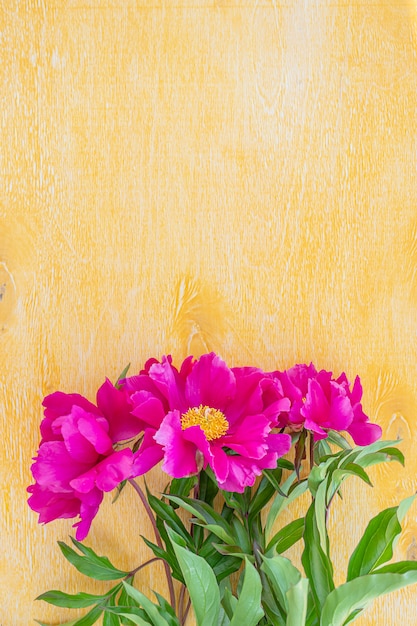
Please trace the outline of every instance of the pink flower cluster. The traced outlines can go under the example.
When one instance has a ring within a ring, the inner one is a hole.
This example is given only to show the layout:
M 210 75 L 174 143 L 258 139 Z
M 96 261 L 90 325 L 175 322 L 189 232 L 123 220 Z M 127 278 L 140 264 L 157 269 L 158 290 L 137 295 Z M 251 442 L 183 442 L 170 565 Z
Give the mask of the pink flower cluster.
M 278 427 L 288 427 L 293 430 L 304 428 L 314 433 L 314 440 L 326 439 L 328 430 L 345 431 L 349 433 L 356 444 L 362 446 L 368 445 L 380 438 L 382 432 L 379 426 L 369 422 L 368 417 L 364 414 L 361 403 L 362 393 L 362 387 L 358 375 L 355 379 L 352 390 L 344 372 L 336 379 L 332 378 L 332 373 L 324 370 L 318 372 L 312 363 L 308 366 L 303 364 L 295 366 L 283 372 L 276 371 L 272 375 L 279 384 L 281 393 L 290 400 L 290 409 L 279 414 L 277 420 Z
M 97 392 L 96 406 L 78 394 L 53 393 L 44 399 L 44 418 L 41 424 L 41 444 L 31 469 L 36 483 L 28 487 L 30 507 L 39 513 L 39 522 L 48 522 L 55 519 L 79 517 L 76 536 L 79 541 L 86 537 L 103 498 L 103 492 L 111 491 L 123 481 L 144 474 L 161 461 L 163 470 L 172 477 L 181 478 L 195 474 L 210 466 L 220 489 L 241 493 L 253 484 L 263 470 L 276 468 L 278 458 L 290 451 L 291 436 L 281 431 L 295 432 L 304 428 L 314 433 L 315 440 L 325 438 L 329 429 L 347 431 L 358 445 L 366 445 L 381 437 L 381 428 L 370 423 L 361 406 L 362 387 L 357 377 L 351 391 L 345 373 L 333 380 L 331 372 L 316 370 L 313 365 L 297 365 L 283 372 L 266 372 L 254 367 L 229 368 L 219 356 L 211 352 L 195 360 L 191 357 L 185 359 L 179 370 L 173 367 L 171 356 L 149 360 L 138 375 L 127 378 L 117 388 L 107 380 Z

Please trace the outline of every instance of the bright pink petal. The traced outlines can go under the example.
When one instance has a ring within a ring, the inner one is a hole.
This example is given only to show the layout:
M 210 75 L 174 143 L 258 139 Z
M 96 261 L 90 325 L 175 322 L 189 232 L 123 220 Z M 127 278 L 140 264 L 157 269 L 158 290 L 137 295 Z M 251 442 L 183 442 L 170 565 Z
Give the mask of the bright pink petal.
M 102 423 L 105 419 L 95 418 L 87 414 L 80 415 L 78 422 L 78 428 L 80 433 L 94 448 L 100 455 L 106 455 L 111 453 L 112 449 L 112 441 L 104 428 L 103 428 Z M 73 411 L 76 411 L 77 407 L 73 407 Z
M 236 381 L 236 389 L 233 399 L 227 408 L 227 417 L 229 424 L 233 425 L 242 415 L 254 415 L 260 413 L 263 408 L 263 393 L 262 382 L 266 376 L 259 368 L 246 367 L 231 369 Z
M 329 416 L 327 424 L 322 425 L 335 430 L 346 430 L 351 423 L 354 416 L 351 403 L 348 397 L 341 395 L 337 395 L 332 397 Z M 332 385 L 336 386 L 336 383 L 331 383 Z
M 42 404 L 45 408 L 45 415 L 51 418 L 55 418 L 70 413 L 73 406 L 76 405 L 82 408 L 87 412 L 96 413 L 98 414 L 99 412 L 96 406 L 84 397 L 79 394 L 68 394 L 58 391 L 45 397 Z
M 229 456 L 228 459 L 229 465 L 229 469 L 227 477 L 223 481 L 219 481 L 219 487 L 224 490 L 239 493 L 243 493 L 246 487 L 250 487 L 254 485 L 257 476 L 258 476 L 262 473 L 262 469 L 255 462 L 240 456 Z
M 166 412 L 162 403 L 159 398 L 155 397 L 151 392 L 145 391 L 134 392 L 132 396 L 132 401 L 134 406 L 132 413 L 137 419 L 138 423 L 139 423 L 142 431 L 150 427 L 157 430 L 165 416 Z
M 171 361 L 168 357 L 163 357 L 162 362 L 160 363 L 154 363 L 149 370 L 149 375 L 158 389 L 168 401 L 169 407 L 171 410 L 177 409 L 182 412 L 186 411 L 188 407 L 185 401 L 184 395 L 183 382 L 176 369 L 172 366 Z
M 80 504 L 80 500 L 75 497 L 73 493 L 58 493 L 50 491 L 48 488 L 36 484 L 28 487 L 27 491 L 32 494 L 28 500 L 29 507 L 39 514 L 39 523 L 47 523 L 59 518 L 71 518 L 79 515 Z
M 92 443 L 87 440 L 86 437 L 81 434 L 79 428 L 79 418 L 86 415 L 83 410 L 75 406 L 73 408 L 73 414 L 66 416 L 62 423 L 61 432 L 65 446 L 72 459 L 80 463 L 89 464 L 94 463 L 97 461 L 99 454 Z
M 369 445 L 379 439 L 382 435 L 382 430 L 380 426 L 376 424 L 369 422 L 353 422 L 347 430 L 352 437 L 356 445 L 363 446 Z
M 79 541 L 83 541 L 90 530 L 91 524 L 99 509 L 99 507 L 103 499 L 103 492 L 95 488 L 94 490 L 82 498 L 80 506 L 80 521 L 74 524 L 73 527 L 77 528 L 76 535 L 76 539 Z
M 288 397 L 292 403 L 302 399 L 306 394 L 292 381 L 287 370 L 281 373 L 277 371 L 275 374 L 282 387 L 284 397 Z M 307 389 L 307 383 L 306 386 Z
M 184 359 L 184 360 L 181 366 L 179 373 L 180 378 L 185 382 L 187 378 L 191 372 L 194 366 L 196 361 L 194 359 L 192 355 L 191 355 Z
M 258 459 L 265 455 L 267 449 L 266 438 L 270 431 L 270 422 L 262 414 L 243 417 L 225 436 L 221 437 L 221 443 L 241 455 L 256 459 Z
M 127 440 L 135 436 L 140 433 L 141 429 L 137 419 L 131 412 L 132 406 L 129 396 L 124 389 L 117 389 L 107 378 L 105 382 L 97 392 L 97 403 L 98 407 L 109 423 L 109 435 L 113 443 Z
M 172 411 L 167 414 L 155 436 L 155 440 L 164 450 L 164 461 L 161 469 L 174 478 L 180 478 L 196 474 L 198 470 L 196 458 L 197 448 L 195 444 L 184 438 L 180 420 L 180 411 Z M 201 430 L 199 426 L 194 426 L 186 430 L 196 429 Z
M 312 379 L 308 381 L 308 390 L 305 402 L 300 412 L 305 417 L 306 423 L 306 428 L 309 428 L 308 424 L 314 423 L 320 426 L 323 422 L 327 422 L 330 408 L 328 399 L 326 397 L 320 384 L 316 380 Z
M 32 473 L 36 482 L 40 485 L 48 488 L 53 492 L 72 492 L 69 482 L 78 475 L 88 470 L 89 464 L 79 463 L 72 458 L 66 448 L 64 442 L 45 442 L 39 449 L 37 458 L 31 468 Z
M 272 427 L 278 426 L 282 413 L 287 415 L 290 410 L 291 406 L 290 400 L 287 398 L 282 398 L 274 402 L 267 406 L 263 411 L 263 413 L 270 422 Z
M 131 395 L 137 391 L 148 391 L 155 395 L 161 399 L 163 398 L 162 394 L 160 393 L 153 380 L 150 378 L 148 373 L 143 373 L 131 376 L 119 382 L 123 385 L 123 389 L 130 395 Z M 152 364 L 155 363 L 159 363 L 155 359 Z
M 132 467 L 133 455 L 131 449 L 123 449 L 112 454 L 90 469 L 77 477 L 70 482 L 71 487 L 76 491 L 83 494 L 89 493 L 96 487 L 102 491 L 110 491 L 116 487 L 124 480 L 130 476 Z
M 304 425 L 306 429 L 314 433 L 314 441 L 320 440 L 326 438 L 327 438 L 327 431 L 323 430 L 315 421 L 311 420 L 308 418 L 306 418 Z
M 226 477 L 228 473 L 229 463 L 229 456 L 222 450 L 220 439 L 217 441 L 207 441 L 204 431 L 198 426 L 194 426 L 186 429 L 182 433 L 184 439 L 193 443 L 202 456 L 203 460 L 203 466 L 205 467 L 208 463 L 212 469 L 216 477 L 219 482 L 223 481 Z
M 224 410 L 234 397 L 236 392 L 236 381 L 233 373 L 222 359 L 214 353 L 210 353 L 201 356 L 194 366 L 186 381 L 186 395 L 189 407 L 194 407 L 202 405 Z
M 230 469 L 230 461 L 233 457 L 226 454 L 223 449 L 219 446 L 212 445 L 210 448 L 210 455 L 205 455 L 217 479 L 219 485 L 225 481 L 229 473 Z
M 132 468 L 132 477 L 140 476 L 146 473 L 161 461 L 164 455 L 164 451 L 161 445 L 155 442 L 154 436 L 157 430 L 149 428 L 144 433 L 144 437 L 141 445 L 138 451 L 135 453 Z
M 88 493 L 95 488 L 96 484 L 97 473 L 94 466 L 86 472 L 82 474 L 71 480 L 70 485 L 72 489 L 77 491 L 82 494 Z
M 352 391 L 350 396 L 351 402 L 353 406 L 357 404 L 361 401 L 363 390 L 362 392 L 362 387 L 359 376 L 356 376 L 353 386 Z
M 289 452 L 291 448 L 292 442 L 290 435 L 277 433 L 272 433 L 268 435 L 267 441 L 269 450 L 277 453 L 278 457 L 282 457 Z
M 279 378 L 283 381 L 284 394 L 289 397 L 292 397 L 291 393 L 287 393 L 290 389 L 290 384 L 298 390 L 302 397 L 306 396 L 308 389 L 308 385 L 310 380 L 316 377 L 317 371 L 313 364 L 311 362 L 310 365 L 302 364 L 297 364 L 286 371 L 286 377 Z
M 300 401 L 296 400 L 293 404 L 288 415 L 288 420 L 290 424 L 301 425 L 305 420 L 303 413 L 304 402 L 300 400 Z
M 132 469 L 133 457 L 133 453 L 129 448 L 125 448 L 114 453 L 102 460 L 95 468 L 97 473 L 96 484 L 97 488 L 104 492 L 108 492 L 112 490 L 116 487 L 123 481 L 130 477 Z
M 58 424 L 57 419 L 63 416 L 70 414 L 73 406 L 76 405 L 82 408 L 87 412 L 99 414 L 97 407 L 82 396 L 78 394 L 67 394 L 59 391 L 45 397 L 42 404 L 45 407 L 44 412 L 45 417 L 41 423 L 40 428 L 42 439 L 41 444 L 47 441 L 59 440 L 61 438 L 60 427 Z

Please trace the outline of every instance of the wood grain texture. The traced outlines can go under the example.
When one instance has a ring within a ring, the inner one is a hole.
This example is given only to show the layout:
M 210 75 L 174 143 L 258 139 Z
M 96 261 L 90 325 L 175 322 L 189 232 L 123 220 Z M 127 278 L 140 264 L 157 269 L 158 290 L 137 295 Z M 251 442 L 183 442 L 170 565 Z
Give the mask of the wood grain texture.
M 27 625 L 35 618 L 58 621 L 71 613 L 33 603 L 34 597 L 49 588 L 95 591 L 104 587 L 74 574 L 59 555 L 55 542 L 72 532 L 69 520 L 40 527 L 25 502 L 30 463 L 38 444 L 42 396 L 55 390 L 76 391 L 91 397 L 106 375 L 114 380 L 129 360 L 135 370 L 149 357 L 171 352 L 178 363 L 190 351 L 197 355 L 214 348 L 233 365 L 251 363 L 268 368 L 291 366 L 295 362 L 313 360 L 318 366 L 362 376 L 366 410 L 384 429 L 385 437 L 402 437 L 407 467 L 380 468 L 373 473 L 374 490 L 354 484 L 330 520 L 339 546 L 333 556 L 339 577 L 368 516 L 416 491 L 417 347 L 416 78 L 417 6 L 414 0 L 285 0 L 81 0 L 4 0 L 0 6 L 0 327 L 1 503 L 0 625 Z M 93 525 L 88 543 L 122 567 L 134 567 L 146 553 L 139 535 L 152 533 L 132 494 L 126 492 L 115 506 L 108 497 Z M 380 600 L 357 625 L 415 624 L 415 587 Z M 397 557 L 417 558 L 416 507 L 409 514 Z M 164 590 L 162 569 L 143 572 L 143 588 Z M 157 469 L 149 480 L 158 489 L 165 480 Z

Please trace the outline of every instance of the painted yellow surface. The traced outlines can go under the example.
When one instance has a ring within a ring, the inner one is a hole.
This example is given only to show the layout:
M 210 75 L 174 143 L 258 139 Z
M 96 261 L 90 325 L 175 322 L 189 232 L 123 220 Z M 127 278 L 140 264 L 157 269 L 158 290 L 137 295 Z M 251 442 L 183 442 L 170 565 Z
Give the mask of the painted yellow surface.
M 172 352 L 177 363 L 187 354 L 216 350 L 232 365 L 251 363 L 270 369 L 312 360 L 319 366 L 363 377 L 365 410 L 383 427 L 385 438 L 401 437 L 408 465 L 376 469 L 373 490 L 355 483 L 330 521 L 339 544 L 333 556 L 340 579 L 348 555 L 370 515 L 416 491 L 417 391 L 417 194 L 416 189 L 417 7 L 416 0 L 242 0 L 2 0 L 0 7 L 0 238 L 1 488 L 0 625 L 28 625 L 35 618 L 56 623 L 73 614 L 32 600 L 48 588 L 93 591 L 107 587 L 74 574 L 60 555 L 55 542 L 72 533 L 69 519 L 41 527 L 25 503 L 30 461 L 38 446 L 42 396 L 58 389 L 91 397 L 106 375 L 114 380 L 128 361 L 137 370 L 149 356 Z M 122 567 L 135 567 L 146 553 L 139 535 L 152 533 L 132 493 L 127 493 L 113 506 L 108 496 L 94 524 L 87 543 Z M 415 625 L 416 586 L 377 602 L 357 626 Z M 408 515 L 397 558 L 417 558 L 416 507 Z M 143 571 L 143 589 L 164 589 L 162 569 Z M 165 479 L 154 470 L 150 485 L 161 488 Z

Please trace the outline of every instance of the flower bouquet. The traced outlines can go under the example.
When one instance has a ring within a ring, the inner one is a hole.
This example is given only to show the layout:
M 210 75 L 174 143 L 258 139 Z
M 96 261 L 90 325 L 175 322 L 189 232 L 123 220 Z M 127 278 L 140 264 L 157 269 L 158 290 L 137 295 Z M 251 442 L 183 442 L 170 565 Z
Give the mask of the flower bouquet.
M 335 585 L 328 528 L 329 509 L 347 477 L 356 477 L 370 484 L 367 467 L 379 463 L 404 460 L 396 442 L 380 441 L 381 429 L 364 414 L 361 403 L 362 389 L 358 376 L 352 386 L 344 373 L 335 379 L 331 372 L 300 364 L 284 371 L 265 372 L 255 367 L 230 367 L 217 355 L 211 352 L 196 359 L 188 356 L 177 370 L 170 356 L 148 361 L 138 375 L 127 376 L 127 368 L 114 385 L 108 379 L 98 391 L 95 405 L 81 395 L 55 392 L 44 399 L 44 418 L 41 424 L 41 443 L 31 469 L 35 483 L 29 487 L 29 504 L 43 524 L 58 518 L 79 518 L 71 544 L 58 542 L 63 555 L 76 569 L 90 578 L 115 582 L 104 595 L 48 591 L 37 598 L 59 607 L 86 608 L 85 615 L 67 625 L 88 626 L 101 619 L 104 626 L 128 625 L 181 626 L 194 619 L 198 626 L 342 626 L 351 623 L 377 597 L 417 581 L 417 561 L 390 562 L 401 530 L 401 523 L 415 496 L 381 512 L 371 520 L 348 561 L 345 582 Z M 134 489 L 152 523 L 154 537 L 142 538 L 154 556 L 131 571 L 124 571 L 83 544 L 106 491 L 122 492 L 126 485 Z M 141 570 L 158 560 L 163 561 L 169 598 L 155 592 L 151 599 L 140 590 Z M 154 495 L 138 479 L 159 463 L 169 482 L 163 494 Z M 282 524 L 281 513 L 301 496 L 306 504 L 304 516 Z M 299 541 L 301 546 L 300 564 L 283 555 Z

